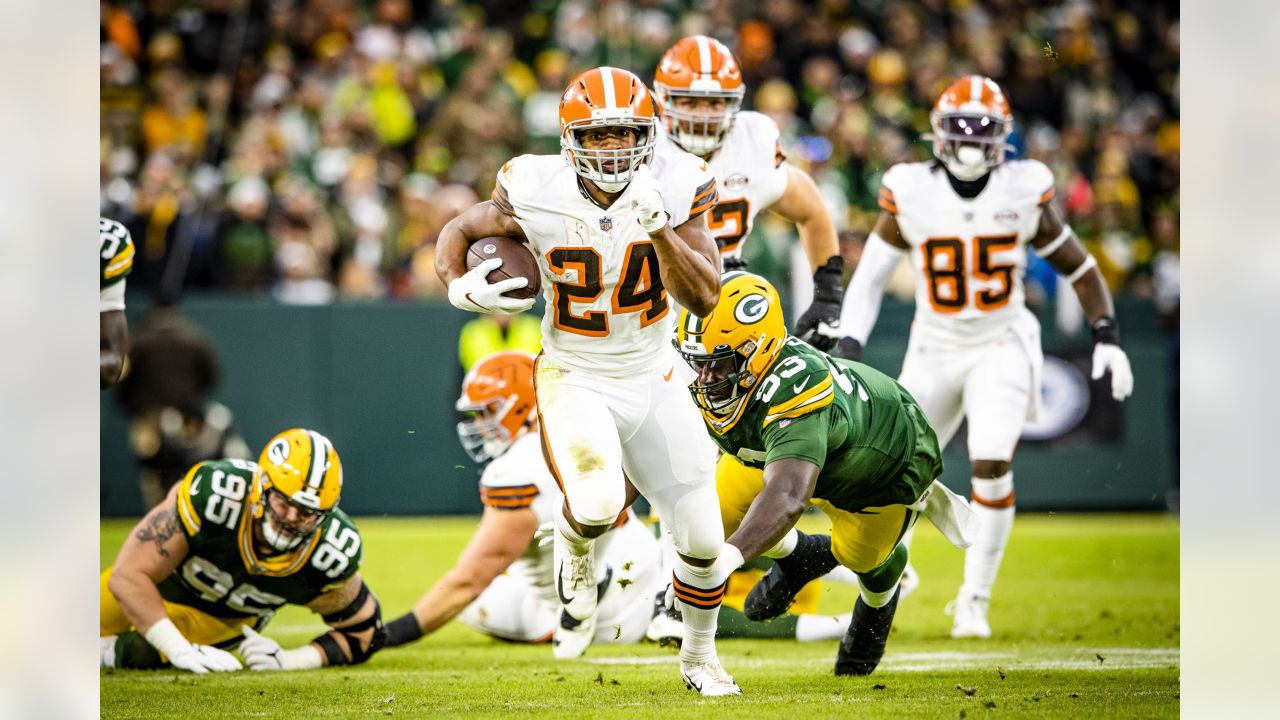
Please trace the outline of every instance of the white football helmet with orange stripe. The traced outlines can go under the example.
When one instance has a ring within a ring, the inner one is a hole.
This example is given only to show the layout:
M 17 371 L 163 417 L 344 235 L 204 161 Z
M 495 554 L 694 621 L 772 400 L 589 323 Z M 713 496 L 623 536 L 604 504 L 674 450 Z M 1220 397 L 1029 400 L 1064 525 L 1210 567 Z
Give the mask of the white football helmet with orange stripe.
M 625 70 L 608 67 L 600 67 L 586 71 L 571 81 L 560 101 L 561 145 L 564 158 L 579 176 L 592 181 L 602 190 L 609 193 L 621 192 L 631 180 L 637 170 L 651 159 L 656 143 L 656 109 L 651 93 L 637 76 Z M 592 128 L 620 126 L 633 128 L 640 134 L 635 147 L 611 149 L 587 149 L 582 146 L 577 133 Z
M 534 389 L 534 356 L 518 351 L 501 351 L 488 356 L 476 363 L 464 378 L 461 394 L 456 403 L 456 410 L 470 416 L 457 424 L 458 437 L 467 453 L 478 463 L 488 462 L 504 454 L 516 439 L 533 427 L 537 419 Z
M 720 41 L 704 35 L 696 35 L 679 39 L 663 56 L 655 74 L 654 85 L 668 134 L 681 148 L 696 155 L 707 156 L 721 146 L 742 103 L 745 90 L 739 65 L 731 51 Z M 677 106 L 676 98 L 693 98 L 721 101 L 713 111 L 683 109 Z
M 1000 87 L 992 79 L 979 75 L 971 75 L 953 82 L 940 96 L 930 116 L 934 154 L 956 178 L 966 181 L 977 180 L 1004 161 L 1007 146 L 1006 141 L 1012 130 L 1013 119 L 1009 103 Z

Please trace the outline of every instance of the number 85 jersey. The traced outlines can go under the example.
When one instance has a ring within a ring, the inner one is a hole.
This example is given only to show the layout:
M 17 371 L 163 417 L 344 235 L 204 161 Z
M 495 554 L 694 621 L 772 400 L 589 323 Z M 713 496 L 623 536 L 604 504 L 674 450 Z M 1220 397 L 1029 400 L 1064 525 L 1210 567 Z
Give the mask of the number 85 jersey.
M 303 605 L 346 582 L 358 570 L 362 555 L 362 540 L 353 522 L 342 510 L 335 508 L 310 537 L 294 550 L 268 557 L 259 555 L 253 545 L 254 520 L 248 500 L 250 490 L 261 469 L 253 462 L 229 459 L 201 463 L 193 468 L 177 487 L 177 517 L 189 545 L 189 553 L 174 573 L 157 586 L 166 601 L 192 607 L 221 618 L 254 617 L 268 618 L 284 604 Z
M 547 304 L 542 325 L 543 348 L 548 357 L 570 369 L 621 377 L 651 369 L 669 358 L 674 312 L 661 280 L 656 250 L 631 208 L 633 184 L 628 186 L 609 208 L 600 208 L 580 188 L 578 176 L 562 157 L 525 155 L 512 159 L 500 170 L 491 201 L 503 212 L 513 217 L 522 229 L 544 277 L 543 292 Z M 715 178 L 705 161 L 672 147 L 659 144 L 648 167 L 659 184 L 672 229 L 700 216 L 715 205 L 718 196 Z
M 983 190 L 970 200 L 955 193 L 944 170 L 935 162 L 903 163 L 891 167 L 884 176 L 879 201 L 881 208 L 895 216 L 903 239 L 910 245 L 911 260 L 917 273 L 915 332 L 945 344 L 970 345 L 988 343 L 1026 313 L 1023 280 L 1026 262 L 1025 244 L 1036 235 L 1042 208 L 1053 196 L 1053 179 L 1048 167 L 1036 160 L 1006 161 L 993 169 Z

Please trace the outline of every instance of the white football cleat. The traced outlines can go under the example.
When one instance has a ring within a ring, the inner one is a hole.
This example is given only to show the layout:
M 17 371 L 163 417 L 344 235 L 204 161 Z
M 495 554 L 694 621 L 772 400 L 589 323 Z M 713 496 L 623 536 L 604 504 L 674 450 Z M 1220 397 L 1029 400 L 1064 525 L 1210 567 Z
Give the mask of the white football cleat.
M 586 621 L 592 618 L 596 611 L 599 594 L 593 571 L 593 552 L 578 556 L 568 555 L 567 559 L 561 561 L 557 578 L 557 591 L 564 610 L 575 620 Z
M 911 564 L 907 564 L 900 579 L 900 586 L 899 603 L 905 600 L 920 586 L 920 579 L 919 575 Z
M 989 598 L 973 594 L 962 593 L 948 606 L 948 611 L 954 615 L 953 626 L 951 634 L 952 638 L 991 638 L 991 631 L 988 620 Z
M 659 590 L 655 597 L 653 616 L 646 630 L 646 639 L 664 645 L 671 643 L 678 645 L 682 643 L 684 631 L 682 613 L 675 606 L 667 607 L 665 596 L 671 587 L 669 583 L 665 588 Z
M 723 668 L 717 658 L 713 657 L 708 662 L 696 663 L 681 662 L 681 668 L 682 676 L 688 688 L 697 690 L 703 697 L 713 697 L 733 695 L 741 695 L 742 691 L 730 675 Z
M 553 656 L 557 659 L 576 659 L 582 657 L 594 639 L 596 627 L 596 614 L 592 614 L 586 621 L 577 621 L 562 607 L 559 624 L 553 636 Z

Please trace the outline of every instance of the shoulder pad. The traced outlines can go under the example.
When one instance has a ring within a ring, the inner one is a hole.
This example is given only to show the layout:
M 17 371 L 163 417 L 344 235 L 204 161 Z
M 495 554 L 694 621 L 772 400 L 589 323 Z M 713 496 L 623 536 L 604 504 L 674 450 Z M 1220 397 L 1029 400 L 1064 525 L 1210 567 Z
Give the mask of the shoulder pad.
M 762 427 L 766 427 L 779 420 L 799 417 L 827 406 L 833 401 L 833 380 L 824 355 L 796 338 L 788 338 L 787 347 L 792 349 L 776 362 L 762 382 L 758 397 L 767 406 Z
M 104 288 L 124 279 L 131 270 L 135 252 L 135 248 L 130 234 L 123 224 L 100 216 L 99 220 L 100 278 L 100 287 Z
M 244 509 L 257 466 L 249 461 L 234 459 L 203 462 L 193 467 L 179 485 L 177 492 L 177 513 L 188 536 L 194 536 L 203 530 L 211 528 L 234 531 Z
M 1023 190 L 1030 192 L 1034 192 L 1039 194 L 1038 204 L 1043 204 L 1051 200 L 1055 193 L 1053 172 L 1042 162 L 1034 159 L 1023 159 L 1005 162 L 1015 172 L 1014 179 L 1020 194 Z

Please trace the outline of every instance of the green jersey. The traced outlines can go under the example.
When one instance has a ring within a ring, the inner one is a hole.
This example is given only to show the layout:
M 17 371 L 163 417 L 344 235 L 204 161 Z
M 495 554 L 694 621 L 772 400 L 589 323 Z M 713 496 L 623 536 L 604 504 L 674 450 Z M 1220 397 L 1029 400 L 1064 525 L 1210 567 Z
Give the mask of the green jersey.
M 262 618 L 255 625 L 260 626 L 285 603 L 303 605 L 346 582 L 358 569 L 362 555 L 362 540 L 351 518 L 336 508 L 298 549 L 272 556 L 261 557 L 254 546 L 251 511 L 248 499 L 259 466 L 247 461 L 230 459 L 202 463 L 192 468 L 177 490 L 177 514 L 189 545 L 188 555 L 174 573 L 158 585 L 164 600 L 191 607 L 220 618 Z
M 943 470 L 937 438 L 914 399 L 891 378 L 865 364 L 832 358 L 794 337 L 788 338 L 772 366 L 727 419 L 704 415 L 712 438 L 724 452 L 735 456 L 746 465 L 757 469 L 782 458 L 798 458 L 820 466 L 814 497 L 854 513 L 865 508 L 914 503 Z
M 128 230 L 119 222 L 99 217 L 100 247 L 100 290 L 124 280 L 131 270 L 135 252 L 135 248 Z

